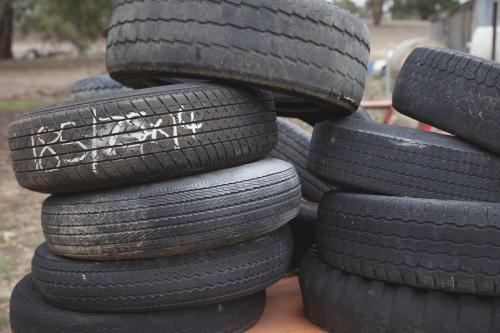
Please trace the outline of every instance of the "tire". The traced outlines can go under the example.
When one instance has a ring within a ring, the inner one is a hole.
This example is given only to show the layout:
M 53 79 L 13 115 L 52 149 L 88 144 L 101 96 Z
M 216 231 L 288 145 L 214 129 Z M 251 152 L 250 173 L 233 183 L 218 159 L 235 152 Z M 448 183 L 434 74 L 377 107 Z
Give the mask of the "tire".
M 472 201 L 485 201 L 496 202 L 500 201 L 500 158 L 466 143 L 454 137 L 394 126 L 346 119 L 337 122 L 329 121 L 316 125 L 311 142 L 308 167 L 319 176 L 331 181 L 340 187 L 361 189 L 365 191 L 390 195 L 414 197 Z
M 500 134 L 498 130 L 500 123 L 498 112 L 500 105 L 500 63 L 477 57 L 457 51 L 433 48 L 417 48 L 409 56 L 403 66 L 396 84 L 393 96 L 393 102 L 396 109 L 404 114 L 456 135 L 461 138 L 496 153 L 500 153 Z
M 47 243 L 52 251 L 62 256 L 91 260 L 114 260 L 148 258 L 184 254 L 234 244 L 266 234 L 286 224 L 298 214 L 301 201 L 300 182 L 293 166 L 289 163 L 274 159 L 267 159 L 241 166 L 173 180 L 105 191 L 99 191 L 68 195 L 54 195 L 45 200 L 42 209 L 42 226 Z
M 320 261 L 316 253 L 312 252 L 304 259 L 300 272 L 300 283 L 306 316 L 314 323 L 329 332 L 342 333 L 460 333 L 491 333 L 500 331 L 500 298 L 453 294 L 394 285 L 377 281 L 369 280 L 337 270 Z
M 347 193 L 328 193 L 321 202 L 317 230 L 317 243 L 321 259 L 334 267 L 350 273 L 377 280 L 422 288 L 454 292 L 496 296 L 500 295 L 500 268 L 495 263 L 500 261 L 500 203 L 468 202 L 392 197 Z
M 308 250 L 316 243 L 316 230 L 318 211 L 318 205 L 304 200 L 301 205 L 299 213 L 289 224 L 292 231 L 294 241 L 293 254 L 290 265 L 290 271 L 296 271 L 299 267 L 303 258 Z
M 110 78 L 106 73 L 101 75 L 96 75 L 77 81 L 74 85 L 71 91 L 71 94 L 74 99 L 77 100 L 98 96 L 104 96 L 106 95 L 125 91 L 130 89 L 128 88 Z
M 225 302 L 201 306 L 175 310 L 134 314 L 114 313 L 105 314 L 76 312 L 55 307 L 48 304 L 43 300 L 35 289 L 30 274 L 19 282 L 12 293 L 10 307 L 10 319 L 12 331 L 16 333 L 38 333 L 42 332 L 61 333 L 115 332 L 126 333 L 146 332 L 157 333 L 172 333 L 225 332 L 229 333 L 238 332 L 243 332 L 259 320 L 265 305 L 265 291 L 241 298 Z
M 97 262 L 80 261 L 57 256 L 51 252 L 45 243 L 37 248 L 32 264 L 32 276 L 37 289 L 48 303 L 58 307 L 87 312 L 143 312 L 188 307 L 222 302 L 247 296 L 261 291 L 281 278 L 288 268 L 292 254 L 293 240 L 289 227 L 285 226 L 269 234 L 256 239 L 225 247 L 191 254 L 151 259 L 129 261 Z
M 52 193 L 75 192 L 105 188 L 170 178 L 243 164 L 264 157 L 274 146 L 277 139 L 275 117 L 271 95 L 252 90 L 244 90 L 208 84 L 187 84 L 140 90 L 55 105 L 23 115 L 12 123 L 9 128 L 11 155 L 17 179 L 22 186 L 35 191 Z
M 162 84 L 170 77 L 195 77 L 231 81 L 238 84 L 256 86 L 303 98 L 319 104 L 331 106 L 330 110 L 342 113 L 355 111 L 363 94 L 369 56 L 369 34 L 367 26 L 358 18 L 332 4 L 322 0 L 301 1 L 277 0 L 270 2 L 266 0 L 248 0 L 232 1 L 228 0 L 178 1 L 137 1 L 124 0 L 115 2 L 107 42 L 106 64 L 112 78 L 128 86 L 136 88 Z
M 303 196 L 308 200 L 319 203 L 324 193 L 335 189 L 335 187 L 325 182 L 310 172 L 307 168 L 307 163 L 309 151 L 309 146 L 311 139 L 311 134 L 302 128 L 282 118 L 277 118 L 278 134 L 278 141 L 276 145 L 269 155 L 275 158 L 290 162 L 294 165 L 300 178 Z

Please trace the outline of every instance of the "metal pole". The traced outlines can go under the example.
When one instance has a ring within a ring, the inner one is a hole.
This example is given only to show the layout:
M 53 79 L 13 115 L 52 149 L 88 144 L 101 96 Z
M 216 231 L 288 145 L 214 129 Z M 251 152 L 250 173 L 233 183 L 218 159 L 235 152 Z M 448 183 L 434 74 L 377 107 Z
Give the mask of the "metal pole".
M 499 2 L 495 1 L 493 3 L 493 11 L 492 26 L 493 32 L 492 51 L 492 60 L 495 61 L 496 57 L 496 48 L 497 28 L 497 21 L 498 7 L 498 3 Z

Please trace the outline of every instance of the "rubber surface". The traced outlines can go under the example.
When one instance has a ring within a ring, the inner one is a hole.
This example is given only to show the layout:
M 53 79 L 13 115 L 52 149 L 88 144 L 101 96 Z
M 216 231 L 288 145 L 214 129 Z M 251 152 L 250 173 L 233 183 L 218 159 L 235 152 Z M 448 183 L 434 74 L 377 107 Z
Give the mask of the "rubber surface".
M 367 191 L 399 196 L 474 201 L 487 201 L 496 202 L 500 201 L 500 158 L 492 154 L 468 144 L 454 137 L 412 129 L 363 121 L 345 119 L 340 121 L 326 121 L 315 126 L 310 148 L 308 168 L 316 174 L 341 186 L 353 187 Z
M 203 83 L 196 83 L 155 88 L 133 91 L 50 106 L 21 116 L 9 125 L 9 132 L 11 155 L 16 176 L 21 185 L 32 190 L 52 193 L 71 192 L 98 189 L 175 177 L 243 164 L 264 157 L 274 146 L 277 139 L 274 106 L 271 95 L 257 90 L 233 88 Z
M 446 131 L 494 152 L 500 153 L 500 118 L 498 114 L 500 107 L 500 63 L 473 56 L 459 51 L 430 48 L 417 48 L 408 57 L 402 68 L 394 90 L 393 101 L 395 108 L 402 113 L 421 121 Z
M 15 287 L 10 300 L 10 316 L 11 328 L 14 333 L 39 333 L 43 332 L 60 333 L 75 332 L 73 333 L 106 332 L 135 333 L 139 332 L 158 333 L 172 333 L 225 332 L 229 333 L 242 332 L 258 321 L 264 309 L 266 298 L 264 290 L 256 294 L 225 302 L 176 310 L 135 314 L 111 313 L 104 314 L 76 312 L 55 307 L 45 303 L 35 289 L 30 274 L 21 280 Z
M 361 20 L 331 3 L 321 0 L 300 1 L 296 0 L 213 0 L 193 1 L 116 0 L 114 6 L 107 41 L 106 59 L 108 72 L 116 80 L 132 87 L 141 87 L 162 84 L 167 77 L 181 76 L 228 80 L 241 84 L 256 86 L 304 98 L 317 103 L 331 106 L 332 111 L 352 112 L 356 110 L 363 94 L 369 56 L 369 30 Z
M 312 251 L 304 261 L 300 273 L 300 282 L 306 315 L 314 323 L 329 332 L 342 333 L 484 333 L 500 332 L 500 298 L 493 297 L 453 294 L 394 285 L 377 281 L 369 280 L 337 270 L 320 261 L 316 254 Z
M 177 308 L 215 303 L 238 298 L 256 293 L 277 281 L 287 271 L 292 254 L 293 240 L 289 227 L 285 226 L 267 235 L 231 246 L 190 254 L 152 259 L 127 261 L 93 262 L 75 260 L 57 256 L 50 251 L 45 243 L 37 248 L 32 264 L 32 274 L 35 285 L 46 301 L 56 306 L 83 311 L 114 312 L 137 312 Z
M 68 195 L 54 195 L 46 199 L 42 207 L 42 226 L 46 240 L 50 248 L 59 255 L 80 259 L 109 260 L 166 256 L 194 252 L 233 244 L 263 235 L 284 225 L 298 214 L 301 201 L 300 181 L 292 164 L 275 159 L 266 159 L 237 167 L 166 181 L 105 191 L 99 191 Z
M 373 279 L 423 288 L 455 292 L 489 295 L 500 295 L 500 268 L 496 264 L 500 259 L 500 203 L 471 202 L 393 197 L 344 193 L 328 193 L 321 202 L 317 230 L 317 242 L 320 255 L 323 261 L 341 270 Z
M 77 81 L 72 88 L 71 93 L 72 97 L 77 100 L 101 95 L 106 95 L 118 92 L 129 90 L 128 88 L 110 78 L 108 74 L 103 74 L 99 75 L 96 75 Z
M 299 213 L 289 224 L 292 231 L 294 241 L 293 254 L 290 265 L 290 269 L 293 271 L 298 269 L 305 254 L 316 242 L 316 230 L 318 211 L 318 205 L 307 201 L 303 200 L 300 209 Z
M 275 158 L 287 161 L 294 165 L 300 178 L 303 196 L 307 199 L 314 202 L 319 202 L 324 193 L 335 189 L 335 187 L 325 182 L 310 172 L 307 168 L 307 164 L 309 152 L 309 147 L 311 139 L 311 134 L 299 126 L 282 118 L 277 118 L 278 132 L 278 141 L 276 145 L 269 155 Z

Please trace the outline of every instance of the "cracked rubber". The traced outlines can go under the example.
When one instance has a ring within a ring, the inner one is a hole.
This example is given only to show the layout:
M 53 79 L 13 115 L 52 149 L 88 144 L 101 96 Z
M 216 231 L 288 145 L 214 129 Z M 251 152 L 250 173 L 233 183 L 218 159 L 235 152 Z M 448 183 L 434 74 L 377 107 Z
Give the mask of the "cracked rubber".
M 299 213 L 289 224 L 292 231 L 294 241 L 293 254 L 290 265 L 290 270 L 295 271 L 298 269 L 305 254 L 316 242 L 316 230 L 318 211 L 318 204 L 303 200 L 300 209 Z
M 54 105 L 21 116 L 11 123 L 9 130 L 11 157 L 18 182 L 24 187 L 35 191 L 53 193 L 85 191 L 171 178 L 244 164 L 263 157 L 274 147 L 277 139 L 274 105 L 270 94 L 251 89 L 240 89 L 204 83 L 195 83 L 138 90 Z
M 456 135 L 470 142 L 496 153 L 500 153 L 500 118 L 498 114 L 500 109 L 500 63 L 484 59 L 458 51 L 432 48 L 417 48 L 408 57 L 400 72 L 393 95 L 393 102 L 396 109 L 406 115 Z
M 355 112 L 363 94 L 369 56 L 369 30 L 362 20 L 331 3 L 321 0 L 300 1 L 296 0 L 216 0 L 190 1 L 117 0 L 114 5 L 107 41 L 106 64 L 112 78 L 130 87 L 143 87 L 162 84 L 169 77 L 196 77 L 231 81 L 238 84 L 256 86 L 303 98 L 322 105 L 329 105 L 331 112 Z
M 473 201 L 500 202 L 500 157 L 473 146 L 454 137 L 412 129 L 363 121 L 345 119 L 338 121 L 327 121 L 316 125 L 311 142 L 309 155 L 308 168 L 319 176 L 331 181 L 340 187 L 398 196 Z
M 345 193 L 329 193 L 324 198 L 320 206 L 317 228 L 317 243 L 321 259 L 334 267 L 350 273 L 373 279 L 422 288 L 454 292 L 496 296 L 500 295 L 500 269 L 496 263 L 500 261 L 500 203 L 452 201 L 431 199 L 405 198 Z
M 284 226 L 276 231 L 252 240 L 225 247 L 183 255 L 141 260 L 96 262 L 82 261 L 61 257 L 51 252 L 45 243 L 38 247 L 32 262 L 32 276 L 37 289 L 48 303 L 64 308 L 89 312 L 143 312 L 186 307 L 222 302 L 250 295 L 262 290 L 279 280 L 288 269 L 293 250 L 293 240 L 289 226 Z
M 303 262 L 300 272 L 300 283 L 306 316 L 314 323 L 329 332 L 342 333 L 492 333 L 500 332 L 500 298 L 480 296 L 455 294 L 401 286 L 362 278 L 333 268 L 322 262 L 315 251 L 311 251 Z
M 88 313 L 71 311 L 55 307 L 45 302 L 35 289 L 30 274 L 21 280 L 15 287 L 10 300 L 10 316 L 11 328 L 14 333 L 39 333 L 43 332 L 58 333 L 118 332 L 123 333 L 149 332 L 154 333 L 176 333 L 223 332 L 228 333 L 243 332 L 258 321 L 264 309 L 266 299 L 265 290 L 252 295 L 229 301 L 196 307 L 174 310 L 143 313 L 105 313 Z
M 72 97 L 76 100 L 83 99 L 91 97 L 111 94 L 128 90 L 130 89 L 128 88 L 110 78 L 106 73 L 101 75 L 96 75 L 77 81 L 72 88 L 71 93 Z
M 294 167 L 286 162 L 271 158 L 240 166 L 177 179 L 111 190 L 64 195 L 54 195 L 45 200 L 42 207 L 42 226 L 45 238 L 50 248 L 59 255 L 88 260 L 118 260 L 130 258 L 146 258 L 184 254 L 234 244 L 266 234 L 286 224 L 298 214 L 301 201 L 300 182 Z
M 319 203 L 324 193 L 335 189 L 335 187 L 325 182 L 310 172 L 307 168 L 307 164 L 311 134 L 297 125 L 282 118 L 277 118 L 278 134 L 278 141 L 276 145 L 269 155 L 275 158 L 287 161 L 294 165 L 300 178 L 303 196 L 308 200 Z

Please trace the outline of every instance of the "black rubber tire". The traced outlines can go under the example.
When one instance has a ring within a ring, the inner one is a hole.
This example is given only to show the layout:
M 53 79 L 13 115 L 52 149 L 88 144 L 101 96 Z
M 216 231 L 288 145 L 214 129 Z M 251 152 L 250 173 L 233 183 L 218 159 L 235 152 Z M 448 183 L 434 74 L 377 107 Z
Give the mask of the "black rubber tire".
M 130 89 L 117 82 L 112 79 L 106 73 L 101 75 L 97 75 L 91 76 L 81 80 L 77 81 L 72 88 L 71 93 L 72 97 L 76 100 L 78 100 L 96 96 L 102 96 L 119 92 L 126 91 Z
M 50 106 L 24 115 L 14 121 L 9 128 L 11 155 L 17 179 L 22 186 L 32 190 L 51 193 L 75 192 L 170 178 L 243 164 L 264 157 L 274 146 L 278 137 L 271 95 L 256 90 L 232 88 L 203 83 L 145 89 Z
M 331 111 L 354 112 L 359 104 L 363 93 L 369 57 L 369 31 L 363 21 L 333 4 L 323 0 L 300 1 L 296 0 L 249 0 L 157 1 L 147 0 L 143 1 L 117 0 L 114 6 L 107 41 L 106 63 L 108 71 L 112 78 L 130 87 L 143 87 L 162 84 L 166 78 L 181 76 L 228 80 L 241 84 L 256 86 L 304 98 L 317 103 L 331 106 Z
M 500 331 L 500 298 L 457 294 L 394 285 L 377 281 L 364 279 L 333 268 L 322 262 L 313 250 L 304 260 L 300 272 L 300 283 L 306 316 L 314 323 L 329 332 L 342 333 L 480 333 L 492 333 Z
M 325 182 L 310 172 L 307 168 L 307 164 L 309 151 L 309 147 L 311 139 L 311 134 L 299 126 L 290 122 L 283 118 L 277 118 L 278 134 L 278 141 L 276 145 L 269 155 L 275 158 L 287 161 L 294 165 L 300 178 L 301 186 L 303 195 L 307 200 L 319 203 L 324 193 L 335 189 L 335 187 Z
M 290 265 L 290 269 L 294 271 L 298 269 L 305 254 L 316 242 L 316 230 L 318 211 L 318 205 L 304 200 L 301 205 L 299 213 L 289 224 L 292 231 L 294 242 L 293 249 L 293 254 Z
M 60 255 L 84 260 L 115 260 L 157 257 L 184 254 L 234 244 L 266 234 L 286 224 L 298 214 L 301 201 L 300 182 L 294 167 L 289 163 L 275 159 L 267 159 L 236 167 L 173 180 L 105 191 L 99 191 L 68 195 L 54 195 L 45 200 L 42 209 L 42 226 L 46 240 L 51 250 Z
M 341 187 L 352 187 L 372 192 L 398 196 L 474 201 L 485 201 L 496 202 L 500 201 L 500 157 L 470 145 L 454 137 L 395 126 L 345 119 L 337 122 L 329 121 L 323 122 L 315 126 L 310 148 L 308 168 L 319 176 L 329 180 Z
M 174 333 L 225 332 L 229 333 L 243 332 L 258 321 L 264 309 L 266 298 L 264 291 L 248 296 L 226 302 L 175 310 L 134 314 L 114 313 L 105 314 L 76 312 L 55 307 L 44 302 L 35 289 L 30 274 L 21 280 L 15 287 L 10 300 L 10 320 L 13 333 L 40 333 L 44 332 L 57 333 L 69 333 L 109 332 L 130 333 L 144 332 L 151 333 Z
M 432 48 L 417 48 L 408 57 L 401 70 L 394 90 L 393 101 L 395 108 L 400 112 L 411 117 L 456 135 L 470 142 L 496 153 L 500 153 L 500 118 L 498 114 L 500 107 L 500 63 L 484 59 L 458 51 Z
M 317 230 L 317 243 L 321 259 L 332 266 L 347 272 L 369 278 L 416 287 L 454 292 L 496 296 L 500 295 L 500 268 L 496 263 L 500 261 L 500 203 L 469 202 L 429 199 L 407 198 L 345 193 L 329 193 L 324 198 L 320 206 Z
M 281 278 L 288 268 L 293 250 L 293 239 L 289 227 L 285 226 L 264 236 L 230 246 L 189 254 L 151 259 L 124 261 L 92 262 L 71 259 L 58 256 L 50 251 L 46 243 L 38 247 L 32 262 L 32 276 L 37 289 L 48 303 L 64 308 L 88 312 L 137 312 L 188 307 L 226 301 L 253 294 L 266 288 Z

